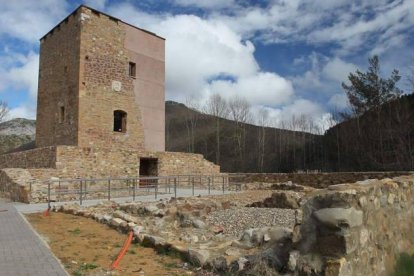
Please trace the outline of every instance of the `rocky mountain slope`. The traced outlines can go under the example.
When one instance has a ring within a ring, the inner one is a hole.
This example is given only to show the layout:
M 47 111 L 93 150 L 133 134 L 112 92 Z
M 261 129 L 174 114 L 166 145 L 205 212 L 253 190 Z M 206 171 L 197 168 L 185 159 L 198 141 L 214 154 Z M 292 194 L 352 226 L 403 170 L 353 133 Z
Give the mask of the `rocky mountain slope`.
M 17 118 L 12 120 L 0 123 L 0 153 L 4 153 L 14 149 L 31 142 L 35 140 L 35 132 L 36 124 L 34 120 L 25 119 L 21 118 Z

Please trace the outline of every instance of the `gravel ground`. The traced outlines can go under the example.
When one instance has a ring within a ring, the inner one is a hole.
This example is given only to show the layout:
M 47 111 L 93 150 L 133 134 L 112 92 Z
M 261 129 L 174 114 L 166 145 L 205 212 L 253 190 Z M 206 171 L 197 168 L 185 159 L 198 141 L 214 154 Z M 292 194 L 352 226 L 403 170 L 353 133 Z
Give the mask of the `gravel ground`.
M 295 212 L 293 209 L 263 208 L 254 208 L 242 207 L 242 208 L 222 210 L 210 213 L 206 218 L 207 222 L 213 225 L 218 225 L 224 227 L 224 233 L 237 237 L 240 237 L 244 230 L 251 228 L 257 228 L 269 226 L 279 226 L 291 228 L 294 226 Z
M 245 191 L 237 193 L 231 194 L 221 195 L 209 196 L 210 198 L 224 202 L 225 201 L 230 201 L 233 206 L 242 207 L 257 201 L 261 201 L 268 197 L 270 197 L 274 191 L 270 190 L 253 190 L 249 191 Z

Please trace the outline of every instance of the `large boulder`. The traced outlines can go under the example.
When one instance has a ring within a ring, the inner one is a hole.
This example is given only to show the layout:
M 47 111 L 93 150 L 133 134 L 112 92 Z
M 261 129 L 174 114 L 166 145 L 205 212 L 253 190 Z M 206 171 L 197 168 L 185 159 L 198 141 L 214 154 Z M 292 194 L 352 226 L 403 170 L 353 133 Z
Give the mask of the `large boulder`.
M 276 243 L 283 242 L 292 238 L 292 230 L 284 227 L 279 227 L 272 227 L 254 228 L 245 230 L 241 237 L 239 241 L 233 243 L 234 246 L 241 248 L 246 249 L 254 247 L 259 246 L 265 243 Z
M 314 212 L 314 216 L 322 223 L 327 226 L 332 227 L 350 227 L 350 228 L 362 225 L 363 216 L 363 212 L 354 208 L 324 208 Z
M 210 256 L 210 254 L 208 250 L 196 249 L 189 249 L 188 253 L 189 255 L 190 261 L 195 265 L 201 266 L 201 267 L 205 265 Z

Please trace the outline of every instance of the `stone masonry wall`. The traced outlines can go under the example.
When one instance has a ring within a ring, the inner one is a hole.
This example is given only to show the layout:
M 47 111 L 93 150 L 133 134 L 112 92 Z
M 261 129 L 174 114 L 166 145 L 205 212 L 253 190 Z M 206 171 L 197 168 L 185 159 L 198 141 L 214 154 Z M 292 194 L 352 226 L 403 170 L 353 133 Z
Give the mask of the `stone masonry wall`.
M 79 93 L 79 115 L 81 119 L 79 123 L 79 147 L 87 147 L 112 148 L 136 151 L 144 150 L 144 133 L 141 121 L 139 108 L 135 101 L 135 96 L 133 88 L 133 78 L 129 76 L 128 70 L 129 60 L 127 50 L 123 47 L 126 34 L 124 23 L 84 7 L 80 7 L 81 25 L 80 71 L 81 81 Z M 114 110 L 121 110 L 127 113 L 127 123 L 126 132 L 113 132 Z M 119 91 L 113 87 L 115 83 L 120 84 Z
M 220 167 L 205 159 L 199 154 L 195 154 L 175 152 L 156 152 L 156 153 L 121 150 L 115 149 L 85 148 L 70 146 L 59 146 L 53 147 L 41 148 L 3 155 L 0 155 L 0 168 L 21 168 L 30 169 L 43 168 L 54 169 L 54 177 L 68 178 L 85 177 L 116 177 L 139 176 L 139 158 L 158 158 L 158 175 L 190 175 L 199 174 L 203 175 L 220 174 Z M 45 170 L 45 174 L 49 175 L 52 170 Z M 39 175 L 42 180 L 44 178 Z
M 220 167 L 211 162 L 207 160 L 200 154 L 196 154 L 176 152 L 162 152 L 154 154 L 159 158 L 159 167 L 158 169 L 159 175 L 184 175 L 199 174 L 203 175 L 220 174 Z
M 414 253 L 414 175 L 400 176 L 393 179 L 369 180 L 348 184 L 333 185 L 310 198 L 302 208 L 303 216 L 298 215 L 293 238 L 295 250 L 291 251 L 289 267 L 301 275 L 391 275 L 394 269 L 396 258 L 400 253 Z
M 241 182 L 248 183 L 258 182 L 269 183 L 278 183 L 290 181 L 296 184 L 318 188 L 325 188 L 331 185 L 354 182 L 369 179 L 380 179 L 388 177 L 394 177 L 410 173 L 408 172 L 336 172 L 332 173 L 259 173 L 241 174 L 245 176 L 239 179 Z
M 76 13 L 69 17 L 45 37 L 41 39 L 40 50 L 39 79 L 37 106 L 36 147 L 42 147 L 60 145 L 77 145 L 78 119 L 78 99 L 79 69 L 80 35 L 79 17 Z M 64 108 L 64 118 L 60 118 L 61 108 Z
M 0 172 L 0 197 L 8 198 L 13 201 L 28 203 L 30 202 L 29 196 L 29 192 L 30 188 L 27 184 L 32 178 L 28 170 L 22 169 L 2 169 Z
M 121 150 L 92 148 L 66 147 L 61 146 L 57 150 L 57 160 L 56 167 L 59 172 L 59 177 L 64 178 L 89 177 L 97 178 L 120 177 L 137 176 L 139 173 L 139 152 Z
M 0 169 L 7 168 L 56 168 L 56 147 L 45 147 L 31 150 L 0 155 Z
M 45 184 L 42 182 L 55 178 L 65 179 L 84 178 L 116 178 L 135 177 L 139 175 L 140 158 L 158 158 L 158 174 L 162 176 L 171 175 L 216 175 L 220 173 L 220 167 L 204 159 L 202 155 L 194 154 L 167 152 L 157 153 L 95 148 L 83 148 L 71 146 L 58 146 L 54 147 L 42 148 L 4 155 L 0 155 L 0 173 L 3 175 L 0 178 L 0 188 L 7 197 L 14 199 L 18 199 L 23 198 L 25 203 L 33 199 L 38 200 L 46 200 L 46 195 Z M 32 181 L 32 195 L 28 197 L 30 185 Z M 179 185 L 192 185 L 189 183 L 182 183 Z M 14 173 L 16 169 L 22 176 L 21 178 L 18 173 Z

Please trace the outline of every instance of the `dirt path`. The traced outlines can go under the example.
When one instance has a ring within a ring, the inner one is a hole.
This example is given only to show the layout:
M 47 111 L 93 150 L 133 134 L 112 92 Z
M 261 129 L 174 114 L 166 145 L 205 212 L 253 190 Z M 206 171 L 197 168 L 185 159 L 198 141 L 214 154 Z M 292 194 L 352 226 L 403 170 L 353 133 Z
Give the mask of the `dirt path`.
M 61 261 L 67 270 L 72 275 L 105 275 L 112 262 L 116 257 L 121 249 L 127 236 L 108 227 L 86 218 L 60 213 L 51 213 L 49 217 L 45 217 L 40 214 L 33 214 L 27 215 L 27 218 L 37 231 L 41 235 L 46 239 L 53 252 Z M 185 275 L 192 274 L 192 272 L 179 267 L 183 264 L 182 261 L 172 256 L 158 254 L 151 248 L 146 248 L 136 244 L 131 244 L 127 253 L 120 263 L 119 270 L 115 275 Z

